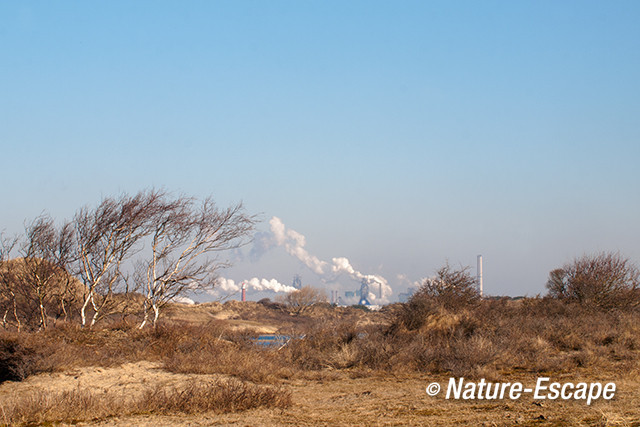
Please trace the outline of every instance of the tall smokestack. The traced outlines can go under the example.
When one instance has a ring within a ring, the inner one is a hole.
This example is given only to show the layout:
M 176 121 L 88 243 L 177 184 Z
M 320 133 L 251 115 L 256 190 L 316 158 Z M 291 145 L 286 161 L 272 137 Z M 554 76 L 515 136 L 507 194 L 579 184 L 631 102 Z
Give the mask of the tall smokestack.
M 243 282 L 242 285 L 241 290 L 242 288 L 242 294 L 241 301 L 244 302 L 246 301 L 246 289 L 247 287 L 246 282 Z
M 477 258 L 477 284 L 479 292 L 481 298 L 483 295 L 483 274 L 482 269 L 483 265 L 482 264 L 483 262 L 482 255 L 478 255 Z

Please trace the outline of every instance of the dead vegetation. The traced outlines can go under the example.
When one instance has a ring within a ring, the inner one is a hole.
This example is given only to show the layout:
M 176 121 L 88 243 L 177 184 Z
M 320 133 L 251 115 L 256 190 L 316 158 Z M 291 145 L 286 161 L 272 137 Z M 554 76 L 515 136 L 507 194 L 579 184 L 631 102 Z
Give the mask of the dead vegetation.
M 637 369 L 640 358 L 640 325 L 637 311 L 594 311 L 579 305 L 548 298 L 530 298 L 515 301 L 505 299 L 479 301 L 456 308 L 448 308 L 433 302 L 392 305 L 377 313 L 321 305 L 308 315 L 290 316 L 277 307 L 254 303 L 231 302 L 209 308 L 215 313 L 229 311 L 235 319 L 213 319 L 204 324 L 167 321 L 154 329 L 139 330 L 134 323 L 115 322 L 100 328 L 84 329 L 74 324 L 60 324 L 39 332 L 0 332 L 0 368 L 4 381 L 19 381 L 38 373 L 67 371 L 74 368 L 94 366 L 114 367 L 137 361 L 154 361 L 163 371 L 192 376 L 221 376 L 222 382 L 199 380 L 171 386 L 150 383 L 145 392 L 123 400 L 97 394 L 89 387 L 74 390 L 31 392 L 0 401 L 6 424 L 24 424 L 99 420 L 117 415 L 195 413 L 241 411 L 260 406 L 285 407 L 295 403 L 288 382 L 343 379 L 342 372 L 354 377 L 374 377 L 428 375 L 494 379 L 517 375 L 602 375 Z M 265 318 L 289 320 L 281 331 L 292 337 L 288 344 L 280 349 L 255 345 L 255 332 L 228 327 L 232 321 L 253 321 L 269 310 L 274 311 Z
M 99 394 L 87 389 L 77 389 L 55 393 L 38 391 L 11 399 L 0 406 L 4 425 L 27 424 L 36 424 L 98 420 L 116 416 L 146 414 L 188 414 L 208 412 L 219 413 L 243 411 L 262 406 L 285 408 L 291 405 L 291 395 L 289 391 L 279 387 L 257 385 L 231 378 L 208 383 L 192 381 L 185 386 L 178 388 L 168 388 L 158 385 L 139 396 L 130 397 L 118 395 L 114 393 Z

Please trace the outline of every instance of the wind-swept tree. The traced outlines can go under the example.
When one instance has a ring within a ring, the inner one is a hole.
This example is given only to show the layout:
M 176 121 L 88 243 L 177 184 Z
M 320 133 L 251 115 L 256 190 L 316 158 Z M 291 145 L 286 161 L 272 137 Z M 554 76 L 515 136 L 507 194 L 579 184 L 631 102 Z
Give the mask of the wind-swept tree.
M 115 289 L 123 280 L 122 263 L 138 249 L 137 245 L 144 236 L 149 234 L 149 220 L 155 211 L 155 205 L 162 195 L 159 191 L 152 190 L 139 192 L 134 196 L 123 195 L 118 198 L 105 198 L 95 209 L 83 208 L 75 215 L 74 222 L 77 241 L 77 273 L 85 286 L 83 300 L 80 312 L 82 325 L 87 326 L 87 312 L 89 308 L 93 309 L 93 315 L 89 325 L 93 326 L 101 316 L 105 308 L 112 298 Z
M 22 257 L 13 261 L 13 272 L 14 288 L 20 298 L 20 307 L 29 323 L 37 323 L 40 330 L 47 327 L 48 309 L 60 305 L 61 310 L 65 313 L 67 300 L 71 299 L 70 286 L 71 278 L 65 269 L 70 265 L 73 255 L 73 229 L 70 223 L 63 224 L 60 228 L 56 227 L 52 218 L 47 215 L 41 215 L 25 227 L 25 236 L 20 253 Z
M 150 253 L 138 263 L 136 278 L 145 298 L 143 319 L 139 327 L 143 328 L 149 322 L 149 315 L 153 314 L 152 323 L 156 327 L 161 308 L 174 298 L 184 295 L 187 290 L 194 291 L 210 289 L 214 286 L 217 270 L 229 264 L 219 259 L 219 252 L 236 248 L 245 243 L 245 239 L 255 225 L 254 217 L 246 215 L 241 203 L 226 209 L 219 209 L 210 197 L 200 203 L 189 197 L 180 197 L 172 199 L 164 193 L 153 207 L 153 213 L 149 216 L 150 236 Z
M 12 253 L 18 242 L 18 237 L 10 238 L 0 233 L 0 307 L 2 311 L 2 324 L 5 329 L 9 323 L 8 317 L 12 317 L 18 331 L 21 331 L 21 321 L 18 314 L 17 305 L 14 272 L 9 262 Z M 11 316 L 8 315 L 11 311 Z

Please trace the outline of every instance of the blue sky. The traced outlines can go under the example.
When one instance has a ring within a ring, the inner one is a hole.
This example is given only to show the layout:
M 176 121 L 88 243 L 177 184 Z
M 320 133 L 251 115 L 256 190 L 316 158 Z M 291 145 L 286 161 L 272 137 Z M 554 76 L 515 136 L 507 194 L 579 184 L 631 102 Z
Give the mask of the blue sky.
M 584 253 L 618 251 L 640 264 L 640 118 L 640 3 L 633 1 L 485 1 L 363 1 L 43 2 L 3 2 L 0 6 L 0 141 L 2 150 L 0 228 L 12 234 L 45 209 L 59 219 L 70 218 L 79 206 L 97 203 L 103 196 L 155 186 L 199 196 L 213 194 L 222 206 L 242 199 L 250 213 L 261 213 L 263 231 L 273 215 L 306 237 L 306 249 L 321 259 L 344 256 L 362 273 L 383 275 L 397 294 L 447 262 L 475 267 L 476 254 L 483 254 L 485 288 L 488 293 L 514 295 L 543 293 L 548 271 Z M 225 275 L 238 280 L 256 276 L 290 283 L 293 274 L 301 274 L 304 282 L 319 284 L 318 278 L 279 247 L 258 262 L 239 260 Z M 342 289 L 358 286 L 346 279 L 335 285 Z

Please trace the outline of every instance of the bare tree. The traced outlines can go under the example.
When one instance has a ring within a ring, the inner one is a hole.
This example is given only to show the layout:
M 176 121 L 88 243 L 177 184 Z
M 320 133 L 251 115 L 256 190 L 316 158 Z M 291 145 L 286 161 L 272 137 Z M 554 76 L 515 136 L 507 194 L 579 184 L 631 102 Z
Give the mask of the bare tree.
M 54 260 L 58 268 L 64 273 L 62 278 L 58 282 L 58 286 L 55 290 L 55 297 L 59 304 L 60 308 L 59 314 L 63 317 L 64 321 L 67 321 L 69 314 L 69 309 L 77 303 L 78 297 L 78 279 L 71 274 L 71 270 L 77 261 L 76 241 L 74 228 L 72 222 L 65 222 L 58 230 L 55 242 Z
M 139 327 L 143 328 L 148 323 L 150 311 L 153 313 L 152 324 L 156 327 L 161 308 L 173 299 L 184 294 L 188 290 L 195 291 L 213 288 L 217 270 L 229 264 L 219 259 L 217 253 L 238 247 L 245 243 L 244 239 L 254 227 L 254 218 L 245 214 L 241 203 L 226 209 L 218 209 L 211 198 L 205 199 L 199 206 L 194 198 L 184 197 L 170 199 L 166 194 L 154 206 L 150 221 L 151 255 L 138 263 L 137 276 L 145 297 L 143 319 Z
M 321 290 L 319 290 L 311 286 L 304 286 L 299 289 L 288 293 L 282 300 L 282 301 L 292 314 L 297 316 L 302 314 L 318 303 L 326 302 L 327 300 L 326 294 Z
M 42 215 L 25 227 L 25 240 L 20 251 L 22 258 L 15 261 L 14 276 L 17 291 L 21 294 L 21 308 L 27 313 L 27 317 L 32 323 L 37 322 L 40 329 L 47 328 L 47 309 L 57 305 L 56 301 L 60 301 L 64 312 L 66 299 L 70 298 L 69 294 L 71 277 L 67 274 L 66 267 L 70 264 L 72 257 L 73 233 L 71 224 L 67 223 L 58 229 L 55 225 L 53 219 L 47 215 Z
M 597 255 L 587 255 L 577 259 L 559 269 L 550 272 L 547 288 L 551 297 L 577 302 L 588 306 L 604 308 L 628 308 L 640 306 L 640 271 L 630 260 L 616 253 L 602 253 Z
M 100 317 L 104 308 L 110 302 L 115 288 L 122 280 L 121 268 L 124 261 L 137 250 L 136 246 L 144 236 L 149 233 L 149 218 L 158 199 L 163 195 L 160 191 L 142 191 L 134 196 L 123 195 L 118 198 L 105 198 L 95 209 L 83 208 L 76 214 L 74 221 L 77 243 L 78 274 L 85 286 L 83 301 L 80 311 L 82 325 L 87 326 L 87 311 L 90 305 L 94 313 L 89 325 L 93 326 Z
M 18 332 L 21 330 L 21 321 L 17 309 L 16 291 L 15 287 L 16 283 L 13 268 L 10 262 L 11 255 L 18 242 L 18 237 L 10 238 L 0 233 L 0 304 L 3 312 L 2 321 L 4 329 L 9 325 L 8 316 L 11 310 Z

